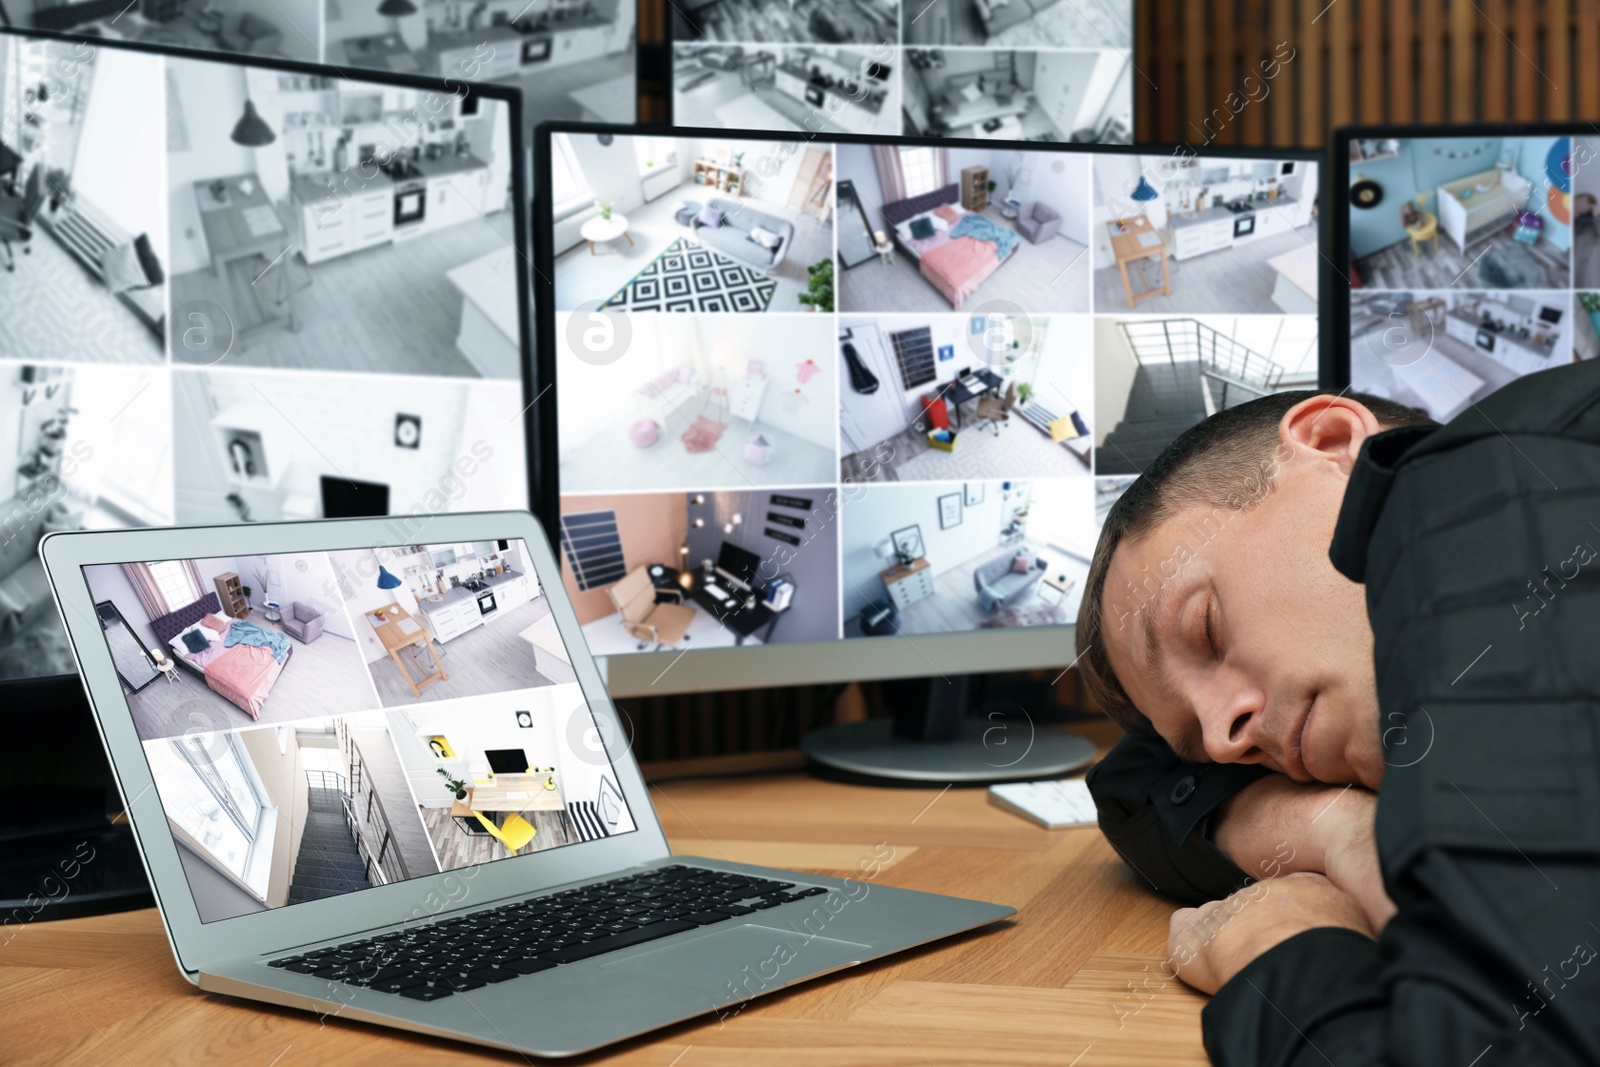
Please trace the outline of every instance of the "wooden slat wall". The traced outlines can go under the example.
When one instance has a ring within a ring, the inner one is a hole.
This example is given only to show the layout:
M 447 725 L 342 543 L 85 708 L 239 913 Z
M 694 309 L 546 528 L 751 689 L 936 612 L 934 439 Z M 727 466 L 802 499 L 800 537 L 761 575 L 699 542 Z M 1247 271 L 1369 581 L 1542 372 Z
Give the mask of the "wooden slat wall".
M 1136 62 L 1156 83 L 1136 82 L 1136 120 L 1142 140 L 1233 145 L 1293 144 L 1320 148 L 1333 128 L 1349 122 L 1561 121 L 1600 117 L 1600 22 L 1589 0 L 1185 0 L 1135 0 L 1141 24 Z M 1263 61 L 1290 54 L 1265 96 L 1232 115 L 1228 98 L 1262 96 L 1249 90 L 1261 76 Z

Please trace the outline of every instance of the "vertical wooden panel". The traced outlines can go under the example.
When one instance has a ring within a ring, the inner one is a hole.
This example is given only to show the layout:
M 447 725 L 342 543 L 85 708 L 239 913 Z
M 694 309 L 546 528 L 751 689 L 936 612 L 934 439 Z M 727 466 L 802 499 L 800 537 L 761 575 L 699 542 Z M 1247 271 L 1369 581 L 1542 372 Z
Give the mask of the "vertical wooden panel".
M 1158 131 L 1157 107 L 1158 103 L 1157 50 L 1164 39 L 1157 22 L 1159 15 L 1155 0 L 1138 0 L 1136 7 L 1136 37 L 1134 43 L 1132 83 L 1135 97 L 1135 139 L 1145 141 L 1163 140 Z
M 1600 60 L 1600 19 L 1586 14 L 1577 18 L 1573 39 L 1576 54 L 1583 60 L 1577 65 L 1577 115 L 1590 116 L 1600 115 Z
M 1392 72 L 1387 56 L 1389 51 L 1384 30 L 1384 5 L 1374 0 L 1364 0 L 1361 11 L 1359 41 L 1361 97 L 1359 115 L 1363 123 L 1380 123 L 1387 119 L 1389 88 Z
M 1352 36 L 1352 5 L 1348 3 L 1336 3 L 1326 8 L 1321 21 L 1327 25 L 1328 45 L 1327 69 L 1328 73 L 1329 130 L 1350 124 L 1353 118 L 1355 81 L 1353 72 L 1354 54 L 1354 42 Z
M 1573 41 L 1571 0 L 1547 0 L 1545 11 L 1546 24 L 1544 29 L 1546 78 L 1544 87 L 1546 98 L 1544 117 L 1554 122 L 1572 118 L 1571 97 L 1573 90 L 1572 49 Z M 1591 22 L 1598 17 L 1593 0 L 1585 0 L 1581 7 L 1585 9 L 1584 19 Z M 1600 56 L 1589 54 L 1584 56 L 1585 66 L 1600 61 Z
M 1515 46 L 1510 58 L 1513 93 L 1513 117 L 1522 120 L 1535 120 L 1542 117 L 1541 100 L 1543 94 L 1544 76 L 1538 65 L 1539 43 L 1542 26 L 1543 7 L 1528 0 L 1518 0 L 1512 12 L 1512 17 L 1503 28 Z
M 1299 53 L 1296 60 L 1301 66 L 1297 83 L 1300 96 L 1299 142 L 1304 146 L 1321 146 L 1326 142 L 1327 124 L 1324 111 L 1323 54 L 1323 29 L 1318 17 L 1325 5 L 1321 0 L 1300 0 Z
M 1479 73 L 1476 61 L 1476 43 L 1479 13 L 1474 0 L 1451 0 L 1449 21 L 1450 71 L 1450 91 L 1447 103 L 1449 119 L 1459 122 L 1471 121 L 1477 114 L 1477 82 Z
M 1422 14 L 1419 25 L 1418 41 L 1420 85 L 1418 114 L 1420 121 L 1434 123 L 1444 121 L 1446 116 L 1445 95 L 1444 29 L 1446 25 L 1442 0 L 1422 0 Z
M 1265 22 L 1262 0 L 1241 0 L 1238 14 L 1241 22 L 1238 66 L 1241 92 L 1248 98 L 1240 129 L 1240 144 L 1257 145 L 1265 143 L 1266 114 L 1271 88 L 1265 82 L 1261 62 L 1263 55 L 1261 32 Z
M 1414 88 L 1416 76 L 1415 29 L 1411 0 L 1399 0 L 1388 5 L 1388 60 L 1390 76 L 1388 82 L 1389 106 L 1388 120 L 1397 123 L 1408 123 L 1416 121 L 1416 113 Z
M 1295 47 L 1296 35 L 1293 23 L 1293 0 L 1272 0 L 1272 28 L 1267 50 L 1275 64 L 1266 68 L 1275 73 L 1271 83 L 1273 128 L 1272 144 L 1291 145 L 1296 143 L 1296 61 L 1284 63 L 1279 56 L 1289 54 L 1278 51 L 1285 46 Z
M 1505 34 L 1507 23 L 1507 0 L 1480 0 L 1484 24 L 1481 36 L 1481 118 L 1485 121 L 1502 121 L 1506 119 L 1509 94 L 1507 79 L 1507 62 L 1510 51 Z
M 1218 135 L 1220 118 L 1213 118 L 1213 109 L 1218 104 L 1212 98 L 1206 78 L 1209 54 L 1208 29 L 1210 24 L 1209 9 L 1221 0 L 1190 0 L 1185 6 L 1186 29 L 1184 54 L 1185 82 L 1185 110 L 1189 117 L 1190 128 L 1185 135 L 1198 146 L 1209 142 Z M 1222 114 L 1226 115 L 1225 105 Z
M 1151 20 L 1160 17 L 1168 31 L 1161 36 L 1156 63 L 1156 88 L 1151 92 L 1156 101 L 1158 141 L 1189 141 L 1193 135 L 1181 128 L 1187 111 L 1183 105 L 1183 91 L 1179 76 L 1182 33 L 1173 32 L 1176 21 L 1162 3 L 1159 12 L 1153 3 Z
M 1234 0 L 1211 0 L 1210 28 L 1211 88 L 1208 112 L 1218 116 L 1222 125 L 1214 143 L 1232 145 L 1239 144 L 1239 127 L 1244 110 L 1241 106 L 1243 99 L 1237 72 L 1236 39 L 1236 13 Z

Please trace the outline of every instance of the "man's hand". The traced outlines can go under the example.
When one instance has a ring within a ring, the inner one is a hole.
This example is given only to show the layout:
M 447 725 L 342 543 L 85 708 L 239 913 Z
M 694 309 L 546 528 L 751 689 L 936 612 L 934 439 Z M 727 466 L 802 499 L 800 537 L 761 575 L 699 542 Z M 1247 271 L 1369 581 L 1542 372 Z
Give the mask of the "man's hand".
M 1288 938 L 1305 931 L 1325 927 L 1342 927 L 1373 936 L 1360 905 L 1322 874 L 1292 873 L 1248 886 L 1225 899 L 1175 911 L 1170 918 L 1168 951 L 1181 979 L 1202 992 L 1212 995 L 1255 958 Z
M 1218 810 L 1212 838 L 1217 847 L 1253 879 L 1269 879 L 1293 872 L 1322 873 L 1359 903 L 1372 930 L 1380 932 L 1397 910 L 1384 889 L 1374 838 L 1375 795 L 1357 786 L 1343 787 L 1296 782 L 1280 774 L 1268 774 L 1233 796 Z

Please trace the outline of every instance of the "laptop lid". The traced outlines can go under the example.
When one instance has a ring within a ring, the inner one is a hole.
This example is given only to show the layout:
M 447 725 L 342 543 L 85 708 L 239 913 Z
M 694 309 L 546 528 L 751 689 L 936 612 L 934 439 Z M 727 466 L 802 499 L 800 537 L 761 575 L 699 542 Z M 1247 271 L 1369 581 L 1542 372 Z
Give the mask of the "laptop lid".
M 287 948 L 517 896 L 658 859 L 669 851 L 541 526 L 527 512 L 494 512 L 399 518 L 52 534 L 40 550 L 180 967 L 192 976 L 212 960 Z M 527 754 L 515 778 L 501 778 L 509 749 Z M 495 591 L 493 612 L 479 608 L 480 586 Z

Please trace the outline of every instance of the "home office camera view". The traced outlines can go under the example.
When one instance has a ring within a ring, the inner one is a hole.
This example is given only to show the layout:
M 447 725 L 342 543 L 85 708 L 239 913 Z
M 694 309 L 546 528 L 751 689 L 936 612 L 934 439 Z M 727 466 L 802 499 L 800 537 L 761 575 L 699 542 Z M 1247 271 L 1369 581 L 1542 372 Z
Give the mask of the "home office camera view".
M 261 556 L 152 561 L 84 567 L 99 621 L 203 923 L 238 916 L 632 831 L 635 827 L 523 540 L 513 539 Z
M 1103 510 L 1173 437 L 1214 411 L 1278 390 L 1316 386 L 1318 166 L 1307 157 L 1239 159 L 1206 156 L 619 135 L 551 134 L 552 243 L 556 323 L 562 574 L 593 652 L 608 655 L 795 644 L 1072 623 Z
M 526 168 L 513 157 L 509 102 L 464 86 L 455 94 L 61 41 L 0 35 L 0 443 L 14 476 L 0 552 L 0 679 L 67 673 L 75 669 L 35 546 L 50 531 L 527 507 L 528 495 L 520 410 L 525 305 L 519 296 L 513 192 Z
M 1600 355 L 1600 138 L 1588 136 L 1483 137 L 1354 139 L 1349 144 L 1350 187 L 1349 227 L 1352 262 L 1350 377 L 1353 387 L 1402 403 L 1445 422 L 1521 375 Z

